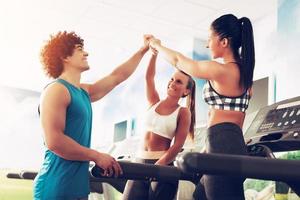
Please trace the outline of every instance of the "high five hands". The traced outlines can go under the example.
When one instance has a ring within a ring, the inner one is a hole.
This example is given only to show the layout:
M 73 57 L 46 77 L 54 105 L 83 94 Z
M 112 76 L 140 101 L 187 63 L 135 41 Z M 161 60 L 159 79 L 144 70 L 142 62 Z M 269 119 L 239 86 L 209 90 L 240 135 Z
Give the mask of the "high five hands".
M 144 35 L 144 45 L 148 45 L 148 49 L 150 47 L 151 50 L 153 55 L 157 55 L 158 51 L 157 50 L 157 46 L 161 45 L 161 41 L 153 36 L 154 35 L 149 34 L 145 34 L 147 35 Z

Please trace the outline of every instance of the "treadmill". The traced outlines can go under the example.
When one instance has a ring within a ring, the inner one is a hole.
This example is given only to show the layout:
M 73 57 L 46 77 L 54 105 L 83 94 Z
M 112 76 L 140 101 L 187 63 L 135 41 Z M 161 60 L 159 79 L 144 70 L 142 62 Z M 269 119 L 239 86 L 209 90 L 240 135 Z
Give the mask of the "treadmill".
M 219 154 L 183 153 L 177 157 L 176 162 L 178 168 L 169 166 L 160 166 L 122 161 L 119 162 L 124 172 L 122 176 L 116 178 L 112 177 L 104 177 L 101 175 L 102 169 L 97 166 L 91 167 L 91 174 L 90 178 L 91 192 L 96 192 L 101 193 L 103 192 L 101 183 L 108 183 L 122 193 L 127 180 L 152 180 L 156 181 L 173 180 L 188 180 L 195 184 L 199 181 L 200 177 L 204 174 L 215 174 L 259 179 L 274 180 L 286 182 L 300 197 L 300 160 L 287 160 L 275 159 L 273 152 L 300 150 L 300 96 L 280 102 L 261 108 L 245 134 L 245 140 L 248 146 L 249 156 L 239 156 Z M 11 173 L 7 174 L 7 178 L 33 179 L 38 172 L 23 171 L 20 173 Z M 222 161 L 222 165 L 218 164 Z
M 281 181 L 287 183 L 294 191 L 300 197 L 300 160 L 290 160 L 276 159 L 273 154 L 273 152 L 282 152 L 300 150 L 300 96 L 282 101 L 260 109 L 244 136 L 248 148 L 249 156 L 244 156 L 217 154 L 187 153 L 177 157 L 177 166 L 184 171 L 188 171 L 193 173 L 200 174 L 238 176 L 242 177 L 268 180 Z M 218 164 L 222 162 L 222 166 Z

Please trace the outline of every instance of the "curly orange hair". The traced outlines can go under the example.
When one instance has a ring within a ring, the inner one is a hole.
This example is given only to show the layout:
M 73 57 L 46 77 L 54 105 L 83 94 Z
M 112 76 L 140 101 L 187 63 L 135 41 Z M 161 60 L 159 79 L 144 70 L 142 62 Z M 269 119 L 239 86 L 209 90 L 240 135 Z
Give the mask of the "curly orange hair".
M 65 32 L 59 32 L 55 35 L 51 35 L 49 40 L 47 42 L 42 49 L 40 54 L 41 62 L 45 71 L 46 75 L 50 77 L 55 78 L 59 77 L 63 71 L 63 59 L 67 57 L 72 55 L 76 45 L 80 44 L 79 45 L 83 46 L 84 44 L 84 40 L 82 39 L 77 35 L 73 32 L 69 32 L 63 31 Z

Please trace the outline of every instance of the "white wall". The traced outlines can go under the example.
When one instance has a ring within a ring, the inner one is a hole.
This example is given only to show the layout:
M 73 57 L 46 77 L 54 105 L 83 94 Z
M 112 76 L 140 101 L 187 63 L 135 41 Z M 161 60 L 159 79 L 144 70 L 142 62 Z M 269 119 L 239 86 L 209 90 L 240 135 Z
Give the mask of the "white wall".
M 256 51 L 256 62 L 254 78 L 258 79 L 267 75 L 274 74 L 276 79 L 276 101 L 282 100 L 300 95 L 300 77 L 299 62 L 300 64 L 299 49 L 300 45 L 299 38 L 300 35 L 297 27 L 290 27 L 292 30 L 282 30 L 282 28 L 278 27 L 278 23 L 289 23 L 289 20 L 297 20 L 298 24 L 300 24 L 300 19 L 282 19 L 284 15 L 279 15 L 278 12 L 295 12 L 300 13 L 300 4 L 292 10 L 284 9 L 286 10 L 279 10 L 281 4 L 275 5 L 274 12 L 263 18 L 254 24 L 255 49 Z M 291 2 L 285 0 L 286 5 Z M 290 13 L 286 16 L 294 16 Z

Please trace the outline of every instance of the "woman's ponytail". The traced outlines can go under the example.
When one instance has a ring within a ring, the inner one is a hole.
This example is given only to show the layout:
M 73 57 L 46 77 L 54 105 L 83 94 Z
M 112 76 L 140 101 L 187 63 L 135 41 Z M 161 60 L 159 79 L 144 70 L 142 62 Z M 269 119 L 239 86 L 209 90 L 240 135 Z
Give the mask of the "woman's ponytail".
M 253 78 L 253 74 L 255 62 L 254 40 L 253 35 L 253 30 L 252 25 L 250 21 L 247 17 L 243 17 L 239 19 L 239 21 L 241 28 L 241 53 L 240 55 L 242 68 L 241 66 L 241 77 L 240 82 L 245 86 L 243 87 L 248 88 L 252 86 Z

